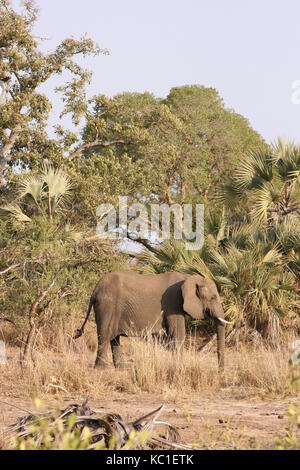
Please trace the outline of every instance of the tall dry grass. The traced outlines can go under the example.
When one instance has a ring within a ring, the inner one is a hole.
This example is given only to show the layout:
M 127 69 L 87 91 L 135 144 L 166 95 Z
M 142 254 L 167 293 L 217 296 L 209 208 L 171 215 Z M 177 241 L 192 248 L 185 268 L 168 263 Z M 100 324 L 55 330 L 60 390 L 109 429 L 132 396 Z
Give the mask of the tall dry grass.
M 287 395 L 291 392 L 288 361 L 290 354 L 288 347 L 282 347 L 275 350 L 269 350 L 264 347 L 254 348 L 242 346 L 237 350 L 227 349 L 225 371 L 221 376 L 218 372 L 216 352 L 205 352 L 197 351 L 196 343 L 190 340 L 182 353 L 175 356 L 159 344 L 149 340 L 145 341 L 135 338 L 122 338 L 124 353 L 133 362 L 129 370 L 116 370 L 112 367 L 104 370 L 94 369 L 93 365 L 95 357 L 96 341 L 95 333 L 89 333 L 76 342 L 62 330 L 57 330 L 55 337 L 40 335 L 36 344 L 32 362 L 23 367 L 20 366 L 18 349 L 8 347 L 8 363 L 1 367 L 0 394 L 4 395 L 45 397 L 51 395 L 81 396 L 86 394 L 95 398 L 122 392 L 133 393 L 146 392 L 159 394 L 169 399 L 177 400 L 184 394 L 195 392 L 210 395 L 217 394 L 221 391 L 233 397 L 268 394 L 272 396 L 277 395 Z

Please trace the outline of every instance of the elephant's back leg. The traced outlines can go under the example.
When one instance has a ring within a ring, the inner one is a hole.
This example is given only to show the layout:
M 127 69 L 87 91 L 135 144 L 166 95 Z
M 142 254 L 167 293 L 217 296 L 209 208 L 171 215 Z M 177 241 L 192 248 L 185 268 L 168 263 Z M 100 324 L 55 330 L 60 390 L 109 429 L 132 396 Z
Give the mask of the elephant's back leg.
M 95 311 L 95 317 L 97 328 L 98 346 L 95 367 L 99 367 L 103 368 L 108 367 L 111 363 L 111 358 L 109 357 L 111 342 L 111 340 L 117 336 L 117 319 L 115 313 L 115 308 L 113 304 L 109 302 L 105 304 L 102 298 L 102 302 L 96 302 L 94 307 Z
M 185 320 L 183 314 L 170 314 L 166 316 L 165 322 L 165 326 L 167 333 L 169 347 L 174 351 L 178 351 L 182 349 L 184 344 L 185 336 Z

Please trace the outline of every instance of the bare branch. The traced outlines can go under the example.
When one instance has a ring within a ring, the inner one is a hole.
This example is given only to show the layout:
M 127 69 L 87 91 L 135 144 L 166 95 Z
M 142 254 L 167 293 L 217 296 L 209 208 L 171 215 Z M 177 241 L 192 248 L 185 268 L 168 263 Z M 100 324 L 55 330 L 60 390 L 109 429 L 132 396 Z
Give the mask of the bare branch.
M 33 345 L 36 333 L 35 315 L 37 314 L 38 308 L 39 306 L 47 296 L 55 284 L 58 274 L 58 272 L 54 277 L 52 281 L 46 289 L 40 293 L 32 304 L 29 313 L 29 323 L 30 327 L 25 343 L 22 357 L 21 362 L 25 361 L 32 349 L 32 345 Z
M 96 140 L 92 142 L 83 144 L 74 151 L 69 155 L 69 159 L 71 160 L 75 158 L 81 154 L 84 151 L 88 149 L 95 148 L 101 148 L 108 147 L 114 145 L 121 144 L 125 144 L 129 143 L 121 139 L 117 140 L 103 142 L 99 140 Z
M 10 323 L 16 327 L 16 326 L 15 322 L 7 317 L 0 317 L 0 321 L 4 321 Z
M 9 137 L 7 142 L 0 149 L 0 161 L 4 158 L 6 162 L 10 161 L 11 157 L 7 156 L 7 155 L 14 145 L 21 132 L 21 125 L 17 125 L 14 129 L 12 129 Z
M 151 252 L 155 254 L 158 254 L 159 252 L 159 250 L 158 250 L 151 245 L 148 241 L 142 238 L 138 238 L 132 237 L 132 236 L 128 231 L 126 235 L 126 236 L 129 240 L 133 241 L 142 245 Z
M 5 168 L 7 163 L 11 160 L 12 157 L 8 155 L 10 151 L 13 147 L 20 134 L 21 130 L 21 126 L 17 125 L 14 129 L 12 129 L 9 137 L 6 143 L 2 146 L 0 146 L 0 187 L 4 185 L 3 172 Z
M 29 314 L 29 319 L 32 320 L 36 312 L 38 307 L 43 301 L 46 297 L 55 284 L 58 274 L 56 274 L 53 279 L 51 283 L 45 290 L 40 293 L 31 306 Z
M 20 262 L 19 264 L 16 264 L 9 267 L 2 271 L 0 271 L 0 275 L 2 275 L 10 271 L 11 270 L 16 268 L 20 266 Z

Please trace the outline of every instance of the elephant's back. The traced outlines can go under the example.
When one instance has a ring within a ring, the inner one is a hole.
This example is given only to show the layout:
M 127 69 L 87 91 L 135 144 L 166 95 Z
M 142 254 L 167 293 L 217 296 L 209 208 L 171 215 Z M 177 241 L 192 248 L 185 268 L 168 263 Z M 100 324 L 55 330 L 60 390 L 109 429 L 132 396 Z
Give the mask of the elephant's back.
M 167 272 L 156 274 L 150 274 L 140 273 L 133 271 L 125 271 L 115 271 L 103 274 L 100 279 L 97 286 L 101 286 L 105 284 L 107 288 L 108 287 L 121 284 L 119 283 L 127 284 L 136 283 L 137 286 L 145 286 L 146 284 L 151 286 L 158 285 L 163 289 L 167 288 L 170 284 L 175 283 L 188 277 L 189 275 L 177 272 Z
M 163 280 L 165 276 L 155 275 L 146 275 L 128 271 L 121 271 L 105 274 L 102 278 L 97 286 L 99 302 L 102 303 L 100 299 L 105 299 L 103 303 L 113 305 L 114 316 L 118 317 L 118 333 L 123 334 L 130 335 L 147 330 L 158 332 L 162 327 L 163 322 L 161 301 L 165 288 Z

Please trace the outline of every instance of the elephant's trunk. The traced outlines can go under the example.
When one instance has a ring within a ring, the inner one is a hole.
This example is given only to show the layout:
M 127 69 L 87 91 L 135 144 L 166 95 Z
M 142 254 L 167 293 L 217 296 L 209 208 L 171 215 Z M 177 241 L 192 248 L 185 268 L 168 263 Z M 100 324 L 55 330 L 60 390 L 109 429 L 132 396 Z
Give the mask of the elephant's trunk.
M 217 334 L 217 349 L 219 369 L 222 370 L 224 369 L 224 361 L 225 339 L 225 324 L 227 323 L 224 319 L 224 313 L 222 305 L 220 301 L 213 303 L 210 309 L 211 313 L 215 318 Z
M 222 370 L 224 369 L 224 360 L 225 340 L 225 328 L 224 324 L 219 321 L 221 320 L 216 319 L 217 337 L 217 347 L 218 361 L 219 369 Z

